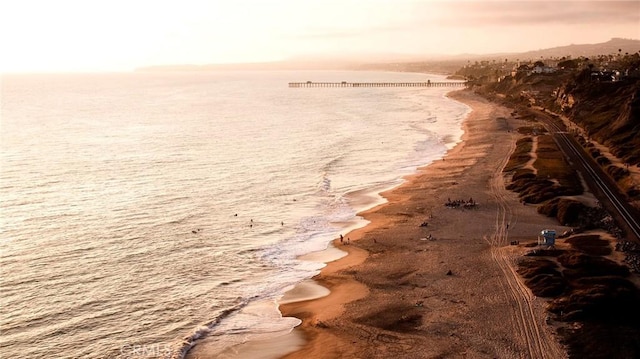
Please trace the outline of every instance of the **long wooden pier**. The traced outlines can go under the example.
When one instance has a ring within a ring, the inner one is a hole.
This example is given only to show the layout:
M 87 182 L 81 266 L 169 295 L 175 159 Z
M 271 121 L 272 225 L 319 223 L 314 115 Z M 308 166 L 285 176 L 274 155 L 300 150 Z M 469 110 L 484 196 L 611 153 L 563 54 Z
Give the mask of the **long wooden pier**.
M 291 82 L 288 84 L 290 88 L 323 88 L 346 87 L 463 87 L 467 86 L 467 82 L 454 81 L 446 82 L 433 82 L 429 81 L 425 82 L 345 82 L 347 81 L 339 82 L 316 82 L 309 81 L 305 82 Z

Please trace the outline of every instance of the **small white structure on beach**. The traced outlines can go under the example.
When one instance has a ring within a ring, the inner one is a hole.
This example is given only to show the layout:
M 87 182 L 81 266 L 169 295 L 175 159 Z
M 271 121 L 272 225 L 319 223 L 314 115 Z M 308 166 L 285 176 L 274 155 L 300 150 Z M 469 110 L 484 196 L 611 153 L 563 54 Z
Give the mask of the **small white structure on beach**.
M 542 245 L 551 247 L 555 245 L 556 233 L 556 231 L 552 229 L 546 229 L 541 231 L 540 235 L 538 237 L 538 245 Z

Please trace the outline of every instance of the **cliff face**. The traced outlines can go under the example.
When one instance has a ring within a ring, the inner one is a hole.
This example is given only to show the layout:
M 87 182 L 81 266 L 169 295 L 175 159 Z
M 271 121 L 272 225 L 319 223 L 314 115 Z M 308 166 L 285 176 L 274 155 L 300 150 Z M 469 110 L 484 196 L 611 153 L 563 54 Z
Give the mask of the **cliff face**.
M 640 165 L 640 78 L 614 82 L 599 82 L 592 79 L 589 69 L 576 73 L 563 73 L 508 76 L 503 81 L 485 84 L 479 87 L 477 91 L 489 97 L 500 97 L 515 105 L 535 104 L 566 115 L 570 120 L 585 130 L 590 138 L 608 147 L 613 154 L 629 165 Z
M 608 147 L 614 155 L 630 165 L 640 165 L 640 81 L 627 81 L 603 83 L 594 82 L 579 75 L 575 80 L 565 84 L 556 92 L 556 102 L 570 119 L 584 129 L 589 136 L 598 142 Z

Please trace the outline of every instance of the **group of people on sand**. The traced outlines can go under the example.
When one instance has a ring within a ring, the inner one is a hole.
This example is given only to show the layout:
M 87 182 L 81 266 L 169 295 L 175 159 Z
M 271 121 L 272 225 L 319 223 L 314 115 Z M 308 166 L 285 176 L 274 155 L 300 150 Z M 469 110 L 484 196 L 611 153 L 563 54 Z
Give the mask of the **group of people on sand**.
M 463 207 L 464 208 L 472 208 L 476 206 L 477 202 L 472 199 L 474 198 L 470 197 L 468 201 L 460 199 L 456 200 L 451 200 L 451 198 L 448 198 L 448 200 L 445 204 L 446 207 L 453 208 Z
M 346 241 L 341 233 L 340 236 L 340 243 L 344 245 L 346 245 L 350 244 L 350 238 L 347 238 Z

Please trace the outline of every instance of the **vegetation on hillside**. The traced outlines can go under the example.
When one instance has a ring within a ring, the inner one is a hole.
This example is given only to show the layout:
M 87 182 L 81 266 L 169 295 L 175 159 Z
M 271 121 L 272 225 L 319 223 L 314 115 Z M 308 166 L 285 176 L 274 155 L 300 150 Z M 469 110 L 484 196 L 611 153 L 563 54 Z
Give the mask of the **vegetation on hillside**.
M 640 165 L 640 52 L 630 54 L 602 55 L 591 58 L 577 58 L 543 59 L 533 62 L 523 63 L 506 61 L 502 63 L 485 61 L 469 64 L 458 70 L 455 74 L 466 77 L 478 91 L 489 97 L 499 97 L 514 105 L 536 105 L 566 116 L 584 131 L 589 140 L 594 140 L 610 148 L 612 153 L 629 165 Z

